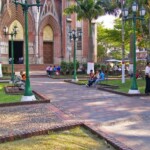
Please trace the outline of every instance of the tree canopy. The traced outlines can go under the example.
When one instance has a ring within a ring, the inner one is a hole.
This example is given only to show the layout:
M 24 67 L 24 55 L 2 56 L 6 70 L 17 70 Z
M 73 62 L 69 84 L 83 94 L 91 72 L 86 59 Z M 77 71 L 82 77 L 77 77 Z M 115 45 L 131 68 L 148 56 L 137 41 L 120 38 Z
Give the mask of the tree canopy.
M 95 60 L 94 55 L 94 50 L 92 32 L 92 21 L 93 19 L 97 19 L 98 16 L 101 16 L 105 14 L 106 13 L 111 13 L 115 14 L 117 13 L 116 6 L 116 2 L 115 4 L 113 0 L 81 0 L 76 0 L 76 3 L 78 4 L 74 4 L 64 10 L 65 14 L 69 14 L 76 13 L 79 20 L 83 19 L 88 20 L 89 24 L 89 44 L 88 57 L 88 61 L 92 62 L 93 61 Z

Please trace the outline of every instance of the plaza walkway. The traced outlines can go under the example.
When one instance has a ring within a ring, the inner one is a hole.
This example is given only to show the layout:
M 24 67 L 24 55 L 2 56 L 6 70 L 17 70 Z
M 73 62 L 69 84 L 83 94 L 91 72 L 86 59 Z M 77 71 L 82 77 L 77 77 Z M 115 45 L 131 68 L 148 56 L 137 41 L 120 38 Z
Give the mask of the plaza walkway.
M 77 122 L 84 122 L 96 130 L 105 132 L 118 141 L 119 141 L 128 147 L 128 149 L 135 150 L 150 150 L 150 97 L 127 97 L 110 93 L 108 92 L 98 90 L 95 88 L 90 88 L 73 84 L 67 83 L 62 80 L 46 78 L 31 78 L 32 89 L 52 100 L 50 104 L 42 104 L 23 106 L 8 107 L 0 108 L 0 136 L 4 135 L 6 136 L 12 134 L 28 131 L 30 130 L 35 131 L 41 129 L 50 127 L 58 124 Z

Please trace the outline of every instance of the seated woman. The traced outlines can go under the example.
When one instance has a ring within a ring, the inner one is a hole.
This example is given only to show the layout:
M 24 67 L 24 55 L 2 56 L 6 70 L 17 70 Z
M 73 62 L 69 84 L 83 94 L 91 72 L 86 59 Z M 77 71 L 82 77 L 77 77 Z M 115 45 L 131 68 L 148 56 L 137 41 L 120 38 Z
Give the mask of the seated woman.
M 97 70 L 95 74 L 94 75 L 93 70 L 91 70 L 90 73 L 90 77 L 88 81 L 88 85 L 87 83 L 86 86 L 89 87 L 95 82 L 98 77 L 99 79 L 99 72 Z
M 98 77 L 94 83 L 95 86 L 97 83 L 102 81 L 105 80 L 105 75 L 102 70 L 99 70 L 99 79 Z
M 46 69 L 46 74 L 49 75 L 49 70 L 50 66 L 47 66 Z

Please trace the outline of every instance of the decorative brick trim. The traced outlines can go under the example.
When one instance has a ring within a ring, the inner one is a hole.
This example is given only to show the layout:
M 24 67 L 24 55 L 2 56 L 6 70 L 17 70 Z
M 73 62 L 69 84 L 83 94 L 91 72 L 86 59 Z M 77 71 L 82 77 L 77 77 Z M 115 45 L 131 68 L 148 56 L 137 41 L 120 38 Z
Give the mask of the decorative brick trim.
M 5 93 L 6 93 L 10 95 L 23 95 L 24 91 L 23 90 L 18 92 L 9 92 L 8 87 L 13 87 L 11 88 L 15 87 L 14 88 L 17 86 L 6 86 L 4 87 Z
M 42 129 L 35 131 L 37 130 L 35 130 L 28 132 L 28 131 L 25 133 L 23 132 L 19 134 L 7 136 L 0 136 L 0 143 L 8 142 L 11 141 L 23 139 L 35 136 L 48 134 L 50 131 L 56 131 L 54 132 L 59 131 L 70 129 L 78 126 L 80 126 L 83 124 L 80 122 L 74 122 L 72 123 L 64 124 L 60 125 L 56 125 L 47 129 Z
M 93 133 L 97 135 L 98 135 L 98 137 L 102 138 L 108 142 L 106 143 L 108 143 L 118 150 L 133 150 L 122 143 L 111 136 L 109 135 L 111 134 L 107 135 L 109 134 L 100 130 L 97 130 L 93 127 L 85 123 L 84 125 L 83 123 L 83 127 L 87 128 L 89 130 Z
M 23 102 L 18 102 L 8 103 L 4 103 L 0 104 L 0 107 L 6 107 L 13 106 L 26 105 L 37 104 L 46 103 L 50 103 L 50 99 L 47 98 L 41 94 L 35 91 L 32 91 L 33 93 L 39 97 L 39 101 L 35 101 Z
M 32 137 L 35 136 L 44 135 L 48 134 L 51 131 L 55 132 L 67 130 L 80 126 L 85 128 L 90 131 L 94 134 L 95 134 L 99 137 L 104 139 L 105 140 L 111 145 L 118 150 L 132 150 L 122 143 L 118 141 L 112 137 L 108 135 L 108 134 L 101 131 L 96 130 L 89 125 L 82 122 L 73 122 L 69 123 L 69 122 L 67 123 L 53 126 L 47 129 L 34 130 L 29 132 L 28 131 L 25 133 L 23 132 L 19 134 L 7 136 L 0 136 L 0 143 L 2 143 L 12 141 L 19 140 Z

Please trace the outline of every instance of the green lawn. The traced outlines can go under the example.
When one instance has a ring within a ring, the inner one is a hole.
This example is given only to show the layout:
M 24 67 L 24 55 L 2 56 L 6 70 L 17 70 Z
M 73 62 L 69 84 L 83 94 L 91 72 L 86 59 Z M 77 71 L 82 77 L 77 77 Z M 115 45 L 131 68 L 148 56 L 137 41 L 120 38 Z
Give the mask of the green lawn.
M 5 103 L 16 102 L 20 102 L 21 98 L 22 95 L 9 95 L 5 93 L 4 88 L 7 84 L 8 86 L 8 83 L 0 83 L 0 103 Z
M 128 93 L 128 92 L 131 87 L 131 79 L 126 79 L 125 83 L 123 84 L 122 85 L 121 79 L 119 80 L 112 80 L 104 81 L 103 83 L 114 85 L 118 85 L 119 87 L 120 88 L 115 90 L 123 92 Z M 137 82 L 138 88 L 141 94 L 142 92 L 144 95 L 145 91 L 144 93 L 145 87 L 145 80 L 141 79 L 137 79 Z
M 52 78 L 63 79 L 73 79 L 73 75 L 51 75 Z M 79 78 L 88 78 L 88 75 L 84 74 L 80 74 L 76 76 Z
M 96 135 L 91 134 L 91 132 L 80 127 L 78 127 L 73 129 L 59 132 L 56 133 L 54 132 L 49 133 L 49 135 L 38 136 L 22 140 L 1 144 L 0 145 L 0 149 L 3 150 L 104 150 L 108 149 L 108 147 L 105 143 L 103 139 L 99 139 Z M 110 147 L 109 150 L 115 150 L 114 148 Z
M 126 79 L 125 83 L 123 84 L 122 85 L 121 79 L 117 79 L 113 80 L 114 79 L 109 79 L 101 82 L 104 84 L 117 85 L 119 86 L 119 89 L 114 89 L 114 90 L 123 92 L 128 93 L 128 92 L 131 87 L 131 79 Z M 139 91 L 144 94 L 145 86 L 145 80 L 141 79 L 137 79 L 137 83 Z M 81 80 L 77 83 L 82 84 L 87 84 L 87 81 L 83 80 Z

